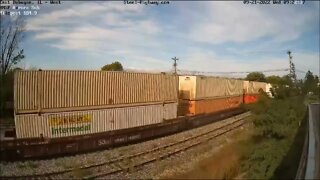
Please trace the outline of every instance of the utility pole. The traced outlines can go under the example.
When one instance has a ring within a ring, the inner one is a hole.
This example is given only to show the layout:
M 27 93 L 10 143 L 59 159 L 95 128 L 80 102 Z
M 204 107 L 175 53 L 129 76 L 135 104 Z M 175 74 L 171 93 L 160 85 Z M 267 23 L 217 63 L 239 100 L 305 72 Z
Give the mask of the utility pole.
M 292 61 L 291 51 L 289 51 L 291 50 L 287 51 L 287 53 L 289 56 L 289 75 L 292 81 L 295 83 L 296 81 L 295 67 Z
M 289 74 L 292 79 L 292 60 L 291 51 L 289 51 L 291 50 L 287 51 L 287 53 L 289 57 Z
M 175 62 L 179 60 L 179 59 L 175 57 L 171 59 L 174 61 L 173 67 L 174 69 L 174 73 L 176 76 L 177 72 L 177 62 Z

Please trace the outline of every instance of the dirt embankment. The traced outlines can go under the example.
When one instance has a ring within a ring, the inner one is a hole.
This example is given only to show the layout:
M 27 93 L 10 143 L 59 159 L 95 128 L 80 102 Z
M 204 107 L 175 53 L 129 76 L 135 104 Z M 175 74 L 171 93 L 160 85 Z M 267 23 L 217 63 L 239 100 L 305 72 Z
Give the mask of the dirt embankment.
M 221 141 L 221 147 L 215 150 L 213 148 L 203 154 L 202 153 L 203 158 L 199 157 L 198 158 L 190 159 L 190 163 L 192 163 L 191 169 L 187 171 L 183 172 L 177 172 L 177 174 L 171 175 L 165 175 L 160 178 L 167 179 L 229 179 L 237 177 L 241 177 L 245 174 L 241 170 L 241 162 L 242 158 L 247 152 L 247 145 L 250 141 L 253 133 L 252 126 L 249 126 L 245 128 L 236 132 L 229 136 L 225 137 L 225 140 Z

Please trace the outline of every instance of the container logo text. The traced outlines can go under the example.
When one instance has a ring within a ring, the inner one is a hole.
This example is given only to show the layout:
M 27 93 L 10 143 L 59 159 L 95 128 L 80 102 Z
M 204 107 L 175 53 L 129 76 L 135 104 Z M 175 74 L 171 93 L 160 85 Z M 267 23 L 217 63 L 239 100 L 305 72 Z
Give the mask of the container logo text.
M 50 117 L 49 120 L 49 124 L 51 127 L 52 135 L 62 134 L 69 133 L 81 132 L 86 131 L 90 131 L 91 129 L 91 124 L 86 124 L 92 122 L 92 116 L 90 115 L 70 115 L 72 116 L 56 117 Z M 79 125 L 81 124 L 85 124 L 81 126 L 75 126 L 71 127 L 69 126 L 75 125 Z M 58 126 L 63 126 L 66 125 L 70 127 L 57 127 Z
M 61 128 L 63 127 L 56 128 L 52 128 L 52 135 L 60 134 L 77 132 L 86 131 L 90 131 L 91 127 L 90 123 L 89 125 L 85 125 L 77 127 L 71 127 Z
M 75 124 L 90 123 L 92 120 L 92 116 L 90 115 L 71 115 L 73 116 L 56 117 L 50 117 L 49 120 L 49 125 L 52 126 L 57 126 L 66 125 Z

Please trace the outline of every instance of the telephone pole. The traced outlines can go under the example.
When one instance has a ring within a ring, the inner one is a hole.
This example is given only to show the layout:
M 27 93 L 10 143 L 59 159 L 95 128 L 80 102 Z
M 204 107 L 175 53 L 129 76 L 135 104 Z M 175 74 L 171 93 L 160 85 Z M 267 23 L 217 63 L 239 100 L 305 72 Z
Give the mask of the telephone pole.
M 175 62 L 173 63 L 174 73 L 176 76 L 177 72 L 177 62 L 179 59 L 175 57 L 171 59 Z
M 295 84 L 296 80 L 295 67 L 292 61 L 291 51 L 289 51 L 291 50 L 287 51 L 287 53 L 289 56 L 289 68 L 290 72 L 289 70 L 289 75 L 292 80 L 292 82 L 294 82 Z

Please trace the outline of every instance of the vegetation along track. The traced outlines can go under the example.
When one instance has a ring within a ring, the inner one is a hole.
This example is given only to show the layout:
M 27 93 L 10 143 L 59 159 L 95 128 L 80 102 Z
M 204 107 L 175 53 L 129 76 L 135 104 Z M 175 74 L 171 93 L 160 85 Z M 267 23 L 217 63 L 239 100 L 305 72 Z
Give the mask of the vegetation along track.
M 175 142 L 170 143 L 134 154 L 121 157 L 96 164 L 86 165 L 81 167 L 66 169 L 66 170 L 47 173 L 42 174 L 38 174 L 19 176 L 1 177 L 4 178 L 23 178 L 21 179 L 30 178 L 42 178 L 46 177 L 51 179 L 58 179 L 73 178 L 76 171 L 80 171 L 89 172 L 87 176 L 84 177 L 84 179 L 89 179 L 102 177 L 106 177 L 110 175 L 131 170 L 142 166 L 171 156 L 203 143 L 227 133 L 242 126 L 246 123 L 246 118 L 250 115 L 250 111 L 233 117 L 228 121 L 224 124 L 216 128 L 199 133 L 189 137 L 186 137 Z

